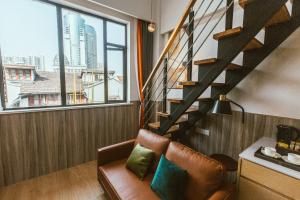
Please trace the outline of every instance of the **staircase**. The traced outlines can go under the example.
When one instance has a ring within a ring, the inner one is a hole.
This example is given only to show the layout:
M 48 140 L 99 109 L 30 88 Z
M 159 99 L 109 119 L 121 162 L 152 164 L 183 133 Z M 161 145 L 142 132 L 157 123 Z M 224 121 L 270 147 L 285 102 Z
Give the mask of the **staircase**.
M 194 26 L 195 22 L 193 17 L 198 10 L 203 10 L 203 6 L 208 0 L 201 1 L 198 9 L 194 8 L 197 0 L 191 0 L 185 12 L 170 38 L 165 48 L 147 81 L 143 89 L 144 95 L 146 96 L 144 104 L 146 113 L 145 122 L 145 126 L 155 132 L 162 135 L 179 133 L 183 133 L 191 127 L 200 119 L 205 116 L 212 107 L 214 101 L 218 99 L 219 95 L 226 94 L 229 92 L 253 70 L 275 49 L 300 26 L 300 0 L 292 0 L 292 14 L 289 13 L 286 4 L 289 0 L 239 0 L 239 4 L 244 10 L 243 27 L 232 27 L 234 1 L 230 0 L 225 0 L 226 6 L 222 15 L 219 19 L 226 17 L 226 30 L 222 32 L 208 35 L 218 42 L 218 48 L 217 57 L 197 60 L 193 43 L 199 35 L 195 35 L 195 29 L 200 27 Z M 168 53 L 171 46 L 174 46 L 175 38 L 179 33 L 181 28 L 186 28 L 189 36 L 187 43 L 188 43 L 187 62 L 180 62 L 185 66 L 189 73 L 193 72 L 192 67 L 198 67 L 198 81 L 192 81 L 188 75 L 188 80 L 181 82 L 178 89 L 182 90 L 182 98 L 172 99 L 167 99 L 168 90 L 168 72 L 170 68 L 166 63 L 162 66 L 164 60 L 168 59 Z M 232 64 L 232 61 L 243 51 L 243 65 Z M 265 33 L 264 44 L 254 37 L 263 29 L 265 29 Z M 225 70 L 225 82 L 221 83 L 215 82 L 217 77 Z M 211 93 L 209 98 L 199 98 L 209 87 L 211 87 Z M 201 30 L 213 33 L 214 29 L 209 28 L 205 26 Z M 162 107 L 161 111 L 157 112 L 153 107 Z M 168 113 L 166 107 L 167 103 L 171 105 Z M 189 16 L 189 24 L 183 24 Z M 192 106 L 195 102 L 199 102 L 197 107 Z M 157 118 L 157 122 L 149 122 Z M 162 75 L 162 79 L 156 78 Z M 160 102 L 163 106 L 157 106 Z M 220 10 L 218 6 L 215 11 Z M 156 95 L 161 98 L 154 98 Z M 203 42 L 207 42 L 208 37 Z

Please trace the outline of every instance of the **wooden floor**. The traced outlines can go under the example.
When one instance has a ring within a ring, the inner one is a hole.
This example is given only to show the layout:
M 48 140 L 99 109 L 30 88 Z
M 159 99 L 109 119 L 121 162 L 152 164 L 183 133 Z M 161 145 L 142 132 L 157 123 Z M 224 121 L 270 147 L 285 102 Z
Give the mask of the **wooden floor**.
M 0 199 L 3 200 L 106 200 L 104 193 L 102 189 L 97 180 L 96 169 L 96 160 L 88 163 L 81 165 L 68 169 L 60 171 L 44 176 L 22 182 L 6 187 L 0 189 Z

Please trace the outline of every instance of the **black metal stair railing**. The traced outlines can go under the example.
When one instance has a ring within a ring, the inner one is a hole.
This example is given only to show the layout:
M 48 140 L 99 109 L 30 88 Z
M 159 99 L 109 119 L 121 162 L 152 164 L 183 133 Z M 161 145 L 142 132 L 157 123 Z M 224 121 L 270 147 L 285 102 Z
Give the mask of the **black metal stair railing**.
M 180 128 L 187 128 L 193 125 L 196 121 L 207 113 L 212 105 L 212 101 L 222 94 L 226 94 L 233 88 L 282 42 L 294 31 L 299 27 L 300 22 L 300 0 L 293 1 L 293 9 L 292 20 L 283 24 L 277 24 L 271 27 L 266 27 L 271 18 L 286 4 L 287 0 L 276 0 L 254 1 L 249 2 L 243 5 L 244 11 L 244 22 L 243 26 L 238 33 L 226 38 L 218 39 L 218 57 L 208 64 L 194 64 L 198 66 L 198 81 L 192 82 L 192 74 L 193 61 L 200 50 L 204 46 L 211 35 L 224 17 L 226 14 L 225 27 L 226 31 L 232 27 L 234 0 L 202 0 L 196 10 L 194 7 L 196 1 L 191 0 L 188 9 L 189 15 L 187 11 L 174 31 L 156 66 L 147 81 L 143 91 L 146 97 L 143 103 L 145 107 L 145 125 L 148 126 L 148 122 L 155 120 L 159 122 L 149 124 L 150 128 L 155 129 L 157 133 L 164 134 L 169 130 L 173 130 L 174 124 L 178 124 Z M 167 114 L 167 96 L 185 71 L 183 70 L 177 73 L 178 69 L 183 66 L 188 72 L 186 82 L 182 84 L 183 98 L 179 100 L 173 100 L 170 104 L 170 110 Z M 249 51 L 245 51 L 245 47 L 252 42 L 259 31 L 266 26 L 265 47 L 263 43 L 261 48 Z M 227 67 L 237 55 L 243 51 L 243 65 L 236 70 L 231 70 Z M 215 80 L 225 69 L 225 83 L 221 84 L 212 84 Z M 198 99 L 203 93 L 211 85 L 211 97 L 207 99 Z M 195 116 L 195 112 L 187 112 L 187 109 L 196 101 L 200 102 Z M 179 35 L 178 42 L 174 39 L 182 28 L 186 29 L 187 37 L 183 42 L 183 35 Z M 159 116 L 159 120 L 154 119 L 157 106 L 161 112 Z M 188 114 L 188 118 L 184 124 L 180 123 L 185 121 L 179 118 L 184 114 Z M 189 16 L 189 23 L 185 26 L 183 21 L 187 20 Z M 201 9 L 201 12 L 197 22 L 195 18 L 199 13 Z M 175 46 L 174 50 L 170 50 L 171 44 Z M 206 12 L 213 10 L 208 17 Z M 204 18 L 208 18 L 207 21 L 202 24 Z M 224 9 L 219 9 L 224 2 Z M 283 34 L 275 34 L 276 30 Z M 181 42 L 185 43 L 178 49 Z M 176 50 L 177 55 L 173 57 Z M 162 61 L 165 62 L 161 67 Z M 174 67 L 175 63 L 179 66 Z
M 174 106 L 175 109 L 172 110 L 172 118 L 167 120 L 163 121 L 162 125 L 158 131 L 163 134 L 183 113 L 181 109 L 185 108 L 192 104 L 207 88 L 207 87 L 212 86 L 211 97 L 212 100 L 217 98 L 218 95 L 222 94 L 226 94 L 227 84 L 213 86 L 211 85 L 216 78 L 225 70 L 230 63 L 239 53 L 243 52 L 243 50 L 253 39 L 257 34 L 265 25 L 280 9 L 288 0 L 266 0 L 264 1 L 253 1 L 249 5 L 245 6 L 245 11 L 243 31 L 237 35 L 233 37 L 229 37 L 218 41 L 218 60 L 214 64 L 202 66 L 204 74 L 199 74 L 198 80 L 201 84 L 191 88 L 188 95 L 184 95 L 184 100 L 182 104 Z M 199 110 L 203 115 L 209 110 L 209 106 L 201 104 Z M 188 123 L 192 124 L 189 119 Z M 178 107 L 180 109 L 176 109 Z
M 200 4 L 196 10 L 191 10 L 189 22 L 187 26 L 188 30 L 188 36 L 184 43 L 181 47 L 175 58 L 174 58 L 169 66 L 167 65 L 168 59 L 172 57 L 183 38 L 183 35 L 180 36 L 178 41 L 176 45 L 172 51 L 165 60 L 165 64 L 163 68 L 160 69 L 156 78 L 152 83 L 151 86 L 147 86 L 146 92 L 148 97 L 146 102 L 144 102 L 145 110 L 145 125 L 147 126 L 148 122 L 154 119 L 151 117 L 156 114 L 154 109 L 157 103 L 163 105 L 162 111 L 165 112 L 166 110 L 166 98 L 169 93 L 174 86 L 178 81 L 184 71 L 182 70 L 178 75 L 176 79 L 168 90 L 168 85 L 175 75 L 180 66 L 184 65 L 186 69 L 190 74 L 193 63 L 194 58 L 203 46 L 209 37 L 215 29 L 227 12 L 233 7 L 234 1 L 230 1 L 230 4 L 227 5 L 221 15 L 205 37 L 203 35 L 204 31 L 207 31 L 208 26 L 219 10 L 222 4 L 224 4 L 228 1 L 224 0 L 216 1 L 218 0 L 207 1 L 205 2 L 209 2 L 202 13 L 200 18 L 197 21 L 196 25 L 192 27 L 191 25 L 194 25 L 195 18 L 199 12 L 203 7 L 205 0 L 203 0 Z M 194 36 L 195 30 L 199 27 L 205 17 L 207 16 L 208 12 L 212 7 L 213 3 L 217 3 L 212 13 L 194 40 Z M 194 53 L 193 51 L 195 43 L 202 37 L 204 37 L 204 39 Z M 187 44 L 189 49 L 185 53 L 182 59 L 179 62 L 178 59 L 181 54 L 186 46 Z M 168 78 L 168 74 L 176 62 L 178 65 L 173 72 Z M 161 74 L 162 75 L 163 85 L 156 84 L 160 79 Z M 188 76 L 188 80 L 191 80 L 191 76 Z M 158 101 L 161 96 L 162 101 Z

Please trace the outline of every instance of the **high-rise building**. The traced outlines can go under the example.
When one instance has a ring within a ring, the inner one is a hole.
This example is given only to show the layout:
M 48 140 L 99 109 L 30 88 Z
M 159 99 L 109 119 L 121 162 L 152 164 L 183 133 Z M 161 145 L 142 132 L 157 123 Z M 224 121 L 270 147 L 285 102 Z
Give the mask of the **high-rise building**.
M 97 42 L 96 33 L 95 29 L 91 26 L 89 25 L 85 25 L 85 36 L 86 54 L 86 62 L 87 68 L 91 69 L 92 68 L 97 68 Z
M 38 71 L 44 71 L 45 69 L 45 57 L 43 56 L 3 56 L 2 59 L 3 64 L 10 65 L 26 65 L 35 66 L 35 69 Z
M 70 67 L 77 68 L 85 68 L 86 66 L 86 54 L 85 49 L 86 51 L 85 42 L 85 21 L 79 14 L 73 13 L 69 13 L 64 16 L 64 52 L 70 63 Z
M 85 20 L 78 14 L 74 13 L 69 13 L 64 16 L 64 52 L 69 62 L 69 68 L 72 68 L 77 71 L 78 69 L 95 68 L 97 67 L 97 42 L 96 33 L 95 29 L 91 26 L 86 24 Z

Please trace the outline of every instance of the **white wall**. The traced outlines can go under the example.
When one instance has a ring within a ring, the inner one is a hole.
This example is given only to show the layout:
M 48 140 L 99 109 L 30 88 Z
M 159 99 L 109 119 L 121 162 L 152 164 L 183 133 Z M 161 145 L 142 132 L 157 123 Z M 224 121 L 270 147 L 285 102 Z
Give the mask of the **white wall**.
M 161 0 L 161 33 L 165 33 L 169 31 L 175 27 L 180 18 L 183 13 L 186 6 L 188 5 L 189 1 L 187 0 Z
M 171 31 L 177 24 L 180 18 L 183 14 L 189 3 L 189 0 L 168 0 L 166 1 L 162 0 L 161 3 L 161 11 L 162 9 L 161 16 L 161 33 L 165 33 Z M 220 4 L 220 9 L 225 7 L 226 3 L 226 1 L 220 0 L 215 0 L 211 3 L 211 1 L 206 1 L 201 5 L 202 1 L 198 0 L 195 5 L 194 8 L 195 13 L 198 8 L 201 8 L 195 18 L 196 19 L 197 19 L 202 16 L 202 15 L 205 11 L 207 7 L 209 7 L 206 13 L 208 14 L 213 12 L 218 5 Z M 211 6 L 209 8 L 210 2 Z
M 229 97 L 236 101 L 244 106 L 247 112 L 272 115 L 300 119 L 300 51 L 300 29 L 298 29 L 268 57 L 244 80 L 230 93 Z
M 87 1 L 94 2 L 95 2 L 108 7 L 119 11 L 134 17 L 137 18 L 149 21 L 151 21 L 151 0 L 89 0 Z
M 239 103 L 245 107 L 246 112 L 264 114 L 276 116 L 280 116 L 300 119 L 300 104 L 299 102 L 300 96 L 300 30 L 299 29 L 282 44 L 270 55 L 227 96 L 233 100 Z M 187 1 L 175 0 L 169 0 L 167 1 L 161 1 L 162 10 L 161 13 L 161 33 L 168 32 L 174 28 L 180 16 L 183 12 L 185 4 L 187 4 Z M 213 40 L 212 35 L 196 56 L 196 59 L 201 59 L 213 57 L 216 57 L 217 53 L 217 42 Z M 238 26 L 242 26 L 243 18 L 243 9 L 236 4 L 234 12 L 234 27 Z M 224 30 L 225 25 L 224 19 L 214 32 L 216 33 Z M 241 65 L 243 56 L 242 52 L 233 62 Z M 174 90 L 170 96 L 180 98 L 182 97 L 182 93 L 177 90 L 174 93 Z M 264 42 L 264 32 L 263 29 L 257 37 L 260 41 Z M 197 69 L 194 65 L 193 74 L 193 79 L 197 81 Z M 224 73 L 215 82 L 224 82 Z M 203 96 L 210 96 L 210 90 L 209 88 Z M 209 29 L 213 26 L 210 23 Z M 196 46 L 201 45 L 198 42 Z M 200 26 L 204 26 L 203 22 Z

